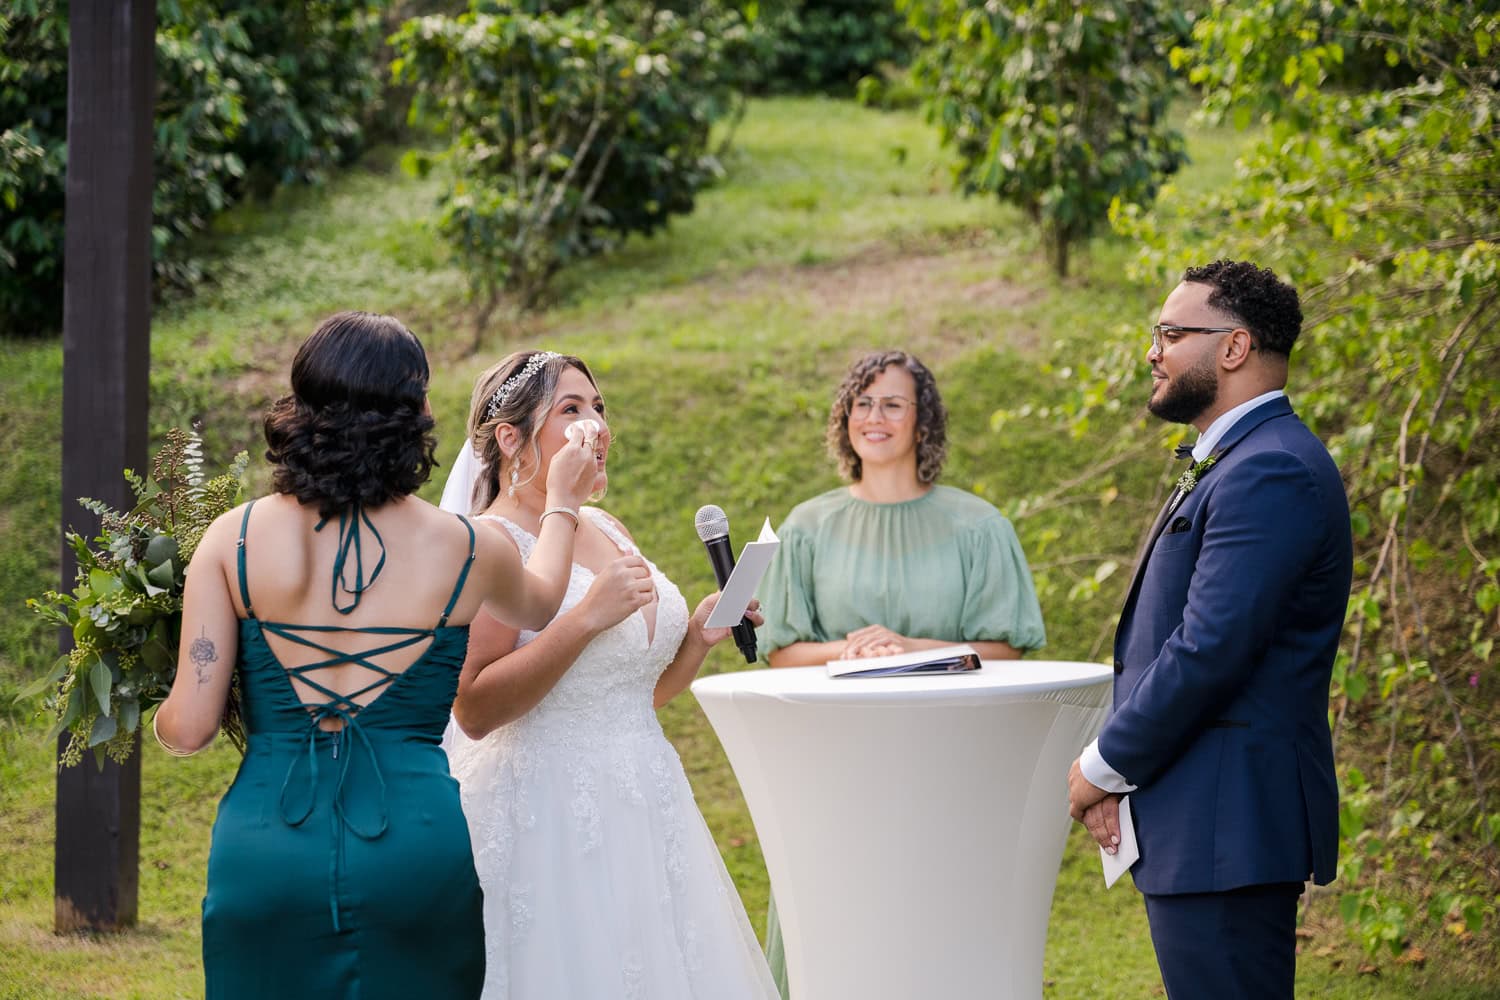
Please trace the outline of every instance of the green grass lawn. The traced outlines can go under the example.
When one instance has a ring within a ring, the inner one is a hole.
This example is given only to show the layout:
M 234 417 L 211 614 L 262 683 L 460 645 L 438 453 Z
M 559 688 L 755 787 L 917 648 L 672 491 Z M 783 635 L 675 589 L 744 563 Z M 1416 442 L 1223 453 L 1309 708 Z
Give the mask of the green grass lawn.
M 153 330 L 152 431 L 205 418 L 211 455 L 223 462 L 243 447 L 258 457 L 251 474 L 263 485 L 257 416 L 284 388 L 290 354 L 323 315 L 345 307 L 397 313 L 425 340 L 433 361 L 432 399 L 445 462 L 459 447 L 472 377 L 510 349 L 535 345 L 580 354 L 593 366 L 608 400 L 616 439 L 607 507 L 621 518 L 692 602 L 713 584 L 690 522 L 700 503 L 721 503 L 743 541 L 767 515 L 776 523 L 794 503 L 838 482 L 820 441 L 829 397 L 846 363 L 867 348 L 910 347 L 933 366 L 951 410 L 948 483 L 980 492 L 1001 506 L 1075 475 L 1090 449 L 1040 420 L 991 428 L 994 411 L 1028 401 L 1044 408 L 1061 394 L 1055 369 L 1107 337 L 1141 339 L 1164 289 L 1135 287 L 1125 276 L 1131 247 L 1102 238 L 1077 257 L 1072 278 L 1053 278 L 1020 214 L 990 201 L 957 198 L 932 132 L 915 113 L 876 113 L 831 100 L 757 101 L 737 135 L 724 182 L 701 196 L 696 212 L 653 240 L 637 240 L 564 276 L 555 305 L 513 330 L 491 330 L 475 355 L 462 278 L 422 223 L 440 183 L 403 176 L 394 166 L 400 151 L 385 151 L 329 186 L 234 211 L 207 241 L 216 281 L 192 299 L 159 309 Z M 0 342 L 0 842 L 0 1000 L 200 996 L 198 917 L 212 814 L 238 760 L 224 744 L 185 762 L 145 749 L 139 928 L 99 939 L 51 934 L 53 755 L 38 721 L 10 705 L 12 693 L 53 655 L 22 600 L 56 581 L 61 352 L 58 343 Z M 1104 556 L 1129 559 L 1165 467 L 1155 452 L 1116 472 L 1097 500 L 1044 507 L 1015 520 L 1034 567 L 1047 620 L 1051 659 L 1095 659 L 1109 635 L 1124 573 L 1106 580 L 1093 599 L 1068 599 L 1077 577 Z M 1052 909 L 1046 972 L 1047 998 L 1146 997 L 1161 995 L 1142 910 L 1128 884 L 1105 893 L 1087 838 L 1074 831 Z M 1477 943 L 1424 941 L 1425 964 L 1370 963 L 1347 942 L 1332 895 L 1317 896 L 1310 908 L 1297 989 L 1300 997 L 1422 999 L 1500 997 L 1500 982 Z M 723 753 L 690 694 L 660 713 L 684 760 L 705 815 L 759 930 L 768 887 L 754 831 Z M 1227 183 L 1241 136 L 1193 130 L 1185 190 Z M 736 669 L 734 649 L 716 650 L 705 671 Z M 1136 413 L 1091 433 L 1129 433 Z M 423 493 L 435 500 L 445 471 Z

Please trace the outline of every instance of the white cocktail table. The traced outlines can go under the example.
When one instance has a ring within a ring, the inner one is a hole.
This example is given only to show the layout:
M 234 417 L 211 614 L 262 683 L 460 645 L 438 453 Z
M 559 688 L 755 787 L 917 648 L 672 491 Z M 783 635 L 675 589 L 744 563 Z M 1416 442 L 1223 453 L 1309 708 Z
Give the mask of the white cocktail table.
M 822 667 L 752 670 L 699 678 L 691 687 L 722 742 L 746 799 L 763 851 L 783 927 L 792 1000 L 1039 1000 L 1051 899 L 1069 827 L 1065 776 L 1071 762 L 1102 724 L 1110 698 L 1112 669 L 1100 664 L 1048 661 L 992 661 L 973 674 L 830 679 Z

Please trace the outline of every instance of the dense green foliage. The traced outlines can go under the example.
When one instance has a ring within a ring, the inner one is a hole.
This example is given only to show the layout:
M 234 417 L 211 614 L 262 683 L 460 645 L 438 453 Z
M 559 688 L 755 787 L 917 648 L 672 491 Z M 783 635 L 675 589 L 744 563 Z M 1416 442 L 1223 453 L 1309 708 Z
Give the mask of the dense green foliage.
M 1164 197 L 1155 216 L 1120 205 L 1116 227 L 1143 242 L 1142 274 L 1168 282 L 1184 263 L 1241 255 L 1278 268 L 1302 290 L 1307 321 L 1293 358 L 1293 400 L 1332 448 L 1346 479 L 1356 534 L 1356 584 L 1333 686 L 1334 726 L 1344 767 L 1341 865 L 1342 909 L 1369 948 L 1403 948 L 1415 923 L 1441 923 L 1460 935 L 1494 919 L 1500 896 L 1500 722 L 1492 709 L 1500 683 L 1494 655 L 1500 594 L 1500 132 L 1500 15 L 1493 4 L 1371 1 L 1333 6 L 1317 0 L 1240 0 L 1207 14 L 1172 58 L 1203 91 L 1206 115 L 1264 129 L 1264 139 L 1242 160 L 1235 181 L 1202 198 Z M 1138 337 L 1085 366 L 1068 370 L 1078 392 L 1061 412 L 1080 432 L 1125 400 L 1145 397 Z M 1121 450 L 1105 448 L 1103 468 Z
M 877 73 L 884 66 L 905 64 L 910 58 L 913 38 L 891 0 L 765 0 L 757 5 L 755 86 L 759 91 L 850 93 L 863 77 Z
M 434 15 L 409 21 L 391 40 L 399 54 L 392 67 L 397 80 L 417 89 L 412 113 L 450 137 L 451 145 L 440 157 L 452 170 L 453 182 L 441 200 L 437 226 L 468 275 L 479 309 L 480 328 L 506 292 L 518 312 L 537 306 L 560 268 L 610 247 L 630 233 L 650 235 L 693 207 L 694 197 L 720 171 L 710 146 L 710 126 L 733 109 L 748 34 L 737 13 L 705 1 L 687 15 L 636 4 L 578 7 L 558 13 L 470 12 L 454 17 Z M 430 169 L 431 158 L 417 157 L 417 169 Z
M 281 183 L 320 180 L 330 167 L 345 162 L 361 148 L 365 124 L 380 105 L 382 75 L 376 68 L 382 37 L 379 15 L 387 0 L 320 0 L 269 4 L 250 0 L 159 0 L 158 9 L 154 162 L 153 251 L 158 280 L 188 286 L 203 275 L 187 244 L 220 211 L 250 191 L 264 193 Z M 66 0 L 19 0 L 0 15 L 0 265 L 0 326 L 14 333 L 55 331 L 61 321 L 64 189 L 66 161 L 68 14 Z
M 1165 119 L 1175 86 L 1163 53 L 1187 30 L 1186 18 L 1161 0 L 1013 0 L 898 0 L 922 40 L 914 73 L 930 94 L 929 113 L 959 157 L 958 176 L 965 191 L 991 193 L 1024 209 L 1040 224 L 1058 275 L 1067 274 L 1070 248 L 1104 222 L 1112 200 L 1148 204 L 1164 178 L 1176 171 L 1184 159 L 1182 137 Z

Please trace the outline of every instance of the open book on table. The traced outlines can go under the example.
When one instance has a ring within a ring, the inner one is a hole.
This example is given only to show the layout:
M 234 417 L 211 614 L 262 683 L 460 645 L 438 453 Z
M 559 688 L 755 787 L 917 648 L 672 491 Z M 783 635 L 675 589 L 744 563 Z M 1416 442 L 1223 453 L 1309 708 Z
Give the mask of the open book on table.
M 829 661 L 826 668 L 830 677 L 864 677 L 964 672 L 981 669 L 981 662 L 978 652 L 968 645 L 952 645 L 885 656 Z

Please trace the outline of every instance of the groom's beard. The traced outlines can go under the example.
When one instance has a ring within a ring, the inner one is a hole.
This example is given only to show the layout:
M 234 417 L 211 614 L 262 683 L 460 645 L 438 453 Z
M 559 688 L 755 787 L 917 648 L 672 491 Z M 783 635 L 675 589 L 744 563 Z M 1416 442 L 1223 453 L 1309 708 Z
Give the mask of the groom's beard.
M 1204 358 L 1203 362 L 1166 381 L 1159 396 L 1153 396 L 1148 402 L 1148 410 L 1158 418 L 1175 423 L 1191 423 L 1202 413 L 1214 404 L 1219 389 L 1214 356 L 1210 354 Z

